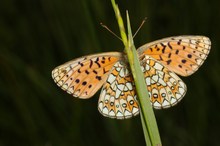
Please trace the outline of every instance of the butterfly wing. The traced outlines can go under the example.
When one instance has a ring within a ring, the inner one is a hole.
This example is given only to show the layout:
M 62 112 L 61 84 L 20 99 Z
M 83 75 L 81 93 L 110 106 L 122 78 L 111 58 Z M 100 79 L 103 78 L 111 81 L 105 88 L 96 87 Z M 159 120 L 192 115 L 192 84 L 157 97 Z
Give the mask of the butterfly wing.
M 180 75 L 184 76 L 188 76 L 194 73 L 202 64 L 206 58 L 210 50 L 211 46 L 211 42 L 208 37 L 202 36 L 179 36 L 177 37 L 171 37 L 152 42 L 144 45 L 139 48 L 138 51 L 139 55 L 144 54 L 145 54 L 149 55 L 162 63 L 170 70 Z
M 100 113 L 107 117 L 121 119 L 129 118 L 138 114 L 139 112 L 138 103 L 136 97 L 137 97 L 134 84 L 133 78 L 130 72 L 127 67 L 123 61 L 119 61 L 114 65 L 112 70 L 107 79 L 105 84 L 103 86 L 100 96 L 98 106 Z
M 141 68 L 144 74 L 145 81 L 147 86 L 147 88 L 151 102 L 153 107 L 157 109 L 168 108 L 175 105 L 176 104 L 183 98 L 186 92 L 186 86 L 182 80 L 173 72 L 168 69 L 168 68 L 158 61 L 148 55 L 142 54 L 139 58 L 140 60 Z
M 103 86 L 100 96 L 98 106 L 100 113 L 107 117 L 120 119 L 131 118 L 139 113 L 139 107 L 137 99 L 137 94 L 136 92 L 133 78 L 127 66 L 123 61 L 119 61 L 114 65 L 112 70 Z M 186 86 L 180 78 L 173 72 L 169 70 L 164 65 L 153 58 L 147 55 L 143 54 L 139 58 L 141 64 L 141 68 L 144 74 L 146 85 L 147 83 L 147 88 L 152 106 L 157 109 L 167 108 L 175 105 L 182 99 L 186 92 Z
M 57 85 L 61 87 L 62 89 L 68 93 L 74 95 L 72 96 L 82 98 L 84 99 L 89 98 L 94 95 L 97 91 L 103 84 L 105 82 L 110 70 L 111 70 L 114 64 L 122 57 L 122 53 L 116 52 L 109 52 L 107 53 L 103 53 L 86 56 L 64 63 L 64 64 L 57 67 L 52 71 L 52 77 Z

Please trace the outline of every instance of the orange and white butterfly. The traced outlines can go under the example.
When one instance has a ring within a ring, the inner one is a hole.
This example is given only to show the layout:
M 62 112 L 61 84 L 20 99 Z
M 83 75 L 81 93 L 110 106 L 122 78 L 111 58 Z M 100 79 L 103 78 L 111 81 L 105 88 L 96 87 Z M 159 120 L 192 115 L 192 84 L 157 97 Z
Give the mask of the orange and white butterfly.
M 134 83 L 125 54 L 118 52 L 107 52 L 81 57 L 67 62 L 55 68 L 52 72 L 52 77 L 57 85 L 61 87 L 65 91 L 75 97 L 86 99 L 92 97 L 103 85 L 98 103 L 98 109 L 102 115 L 112 118 L 122 119 L 129 118 L 138 114 L 139 112 L 139 107 Z M 187 89 L 184 83 L 176 74 L 183 76 L 188 76 L 194 73 L 202 64 L 210 51 L 211 45 L 209 38 L 202 36 L 179 36 L 175 37 L 171 37 L 148 43 L 137 49 L 142 70 L 145 78 L 146 88 L 148 90 L 151 103 L 154 108 L 159 109 L 167 108 L 176 105 L 184 96 Z

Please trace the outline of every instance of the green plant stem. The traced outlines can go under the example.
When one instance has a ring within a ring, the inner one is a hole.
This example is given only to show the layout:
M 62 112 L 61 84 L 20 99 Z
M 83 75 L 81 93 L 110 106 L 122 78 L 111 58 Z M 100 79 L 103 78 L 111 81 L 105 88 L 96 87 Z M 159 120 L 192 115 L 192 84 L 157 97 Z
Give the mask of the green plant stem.
M 144 134 L 145 140 L 147 146 L 151 146 L 152 144 L 151 145 L 151 140 L 149 136 L 149 134 L 147 130 L 147 129 L 144 118 L 142 113 L 140 113 L 142 125 Z M 140 110 L 140 112 L 141 112 L 141 111 Z
M 127 36 L 124 28 L 124 24 L 117 5 L 116 6 L 115 0 L 111 0 L 112 2 L 113 8 L 115 12 L 118 23 L 123 43 L 125 46 L 125 51 L 128 57 L 128 59 L 134 79 L 135 84 L 140 106 L 140 112 L 143 130 L 146 143 L 146 145 L 151 146 L 162 146 L 161 142 L 156 120 L 150 101 L 149 96 L 144 79 L 144 76 L 141 69 L 140 64 L 136 50 L 135 45 L 134 47 L 132 32 L 131 30 L 129 16 L 127 11 L 126 15 L 127 13 L 127 18 L 128 38 Z

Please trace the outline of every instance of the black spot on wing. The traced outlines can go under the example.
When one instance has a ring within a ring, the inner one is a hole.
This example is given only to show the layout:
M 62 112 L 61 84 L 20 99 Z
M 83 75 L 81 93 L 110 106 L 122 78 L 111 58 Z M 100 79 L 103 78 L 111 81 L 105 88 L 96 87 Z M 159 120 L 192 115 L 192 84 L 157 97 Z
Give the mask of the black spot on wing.
M 96 76 L 96 79 L 101 80 L 101 76 Z
M 173 60 L 167 60 L 167 65 L 169 65 L 172 61 Z
M 87 70 L 84 71 L 86 72 L 84 73 L 89 74 L 89 71 Z
M 97 74 L 97 71 L 95 70 L 93 70 L 93 73 Z
M 190 54 L 187 55 L 188 58 L 192 58 L 192 55 Z
M 179 50 L 176 50 L 175 54 L 178 54 L 179 52 Z
M 186 63 L 186 60 L 184 59 L 182 59 L 182 63 Z
M 81 84 L 85 86 L 87 83 L 86 81 L 85 81 Z
M 171 49 L 173 49 L 171 45 L 170 46 L 170 42 L 168 42 L 168 47 Z
M 89 67 L 91 68 L 93 64 L 93 62 L 90 58 L 90 63 Z
M 182 40 L 181 39 L 176 43 L 179 45 L 181 45 Z
M 169 53 L 168 56 L 169 59 L 171 57 L 171 53 Z

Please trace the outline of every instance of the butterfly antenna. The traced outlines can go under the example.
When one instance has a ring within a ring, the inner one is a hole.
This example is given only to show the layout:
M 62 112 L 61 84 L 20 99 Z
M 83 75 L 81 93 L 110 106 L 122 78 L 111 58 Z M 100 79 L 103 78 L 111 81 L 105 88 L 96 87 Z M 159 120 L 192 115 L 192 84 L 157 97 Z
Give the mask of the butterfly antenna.
M 133 38 L 134 38 L 142 27 L 145 22 L 146 22 L 147 18 L 146 16 L 142 22 L 133 36 Z
M 102 23 L 100 23 L 101 26 L 107 30 L 113 35 L 118 38 L 118 39 L 122 41 L 122 39 L 112 31 L 105 25 Z

